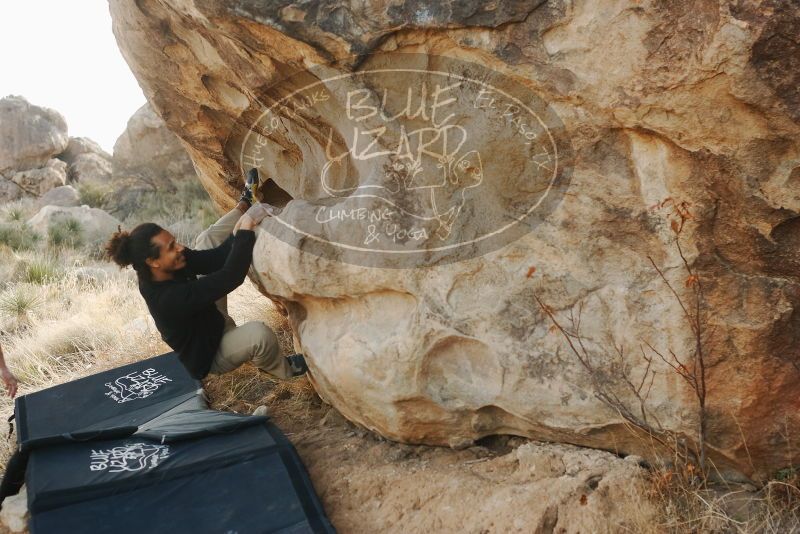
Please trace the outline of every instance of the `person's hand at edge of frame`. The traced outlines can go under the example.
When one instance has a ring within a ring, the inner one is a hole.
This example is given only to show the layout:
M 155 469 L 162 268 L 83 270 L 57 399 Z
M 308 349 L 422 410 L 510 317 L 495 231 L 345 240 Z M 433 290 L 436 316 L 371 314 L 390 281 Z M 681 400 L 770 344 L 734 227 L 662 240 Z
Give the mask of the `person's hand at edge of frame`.
M 15 398 L 18 388 L 18 380 L 14 375 L 4 364 L 0 369 L 0 378 L 3 382 L 6 388 L 8 394 L 11 398 Z

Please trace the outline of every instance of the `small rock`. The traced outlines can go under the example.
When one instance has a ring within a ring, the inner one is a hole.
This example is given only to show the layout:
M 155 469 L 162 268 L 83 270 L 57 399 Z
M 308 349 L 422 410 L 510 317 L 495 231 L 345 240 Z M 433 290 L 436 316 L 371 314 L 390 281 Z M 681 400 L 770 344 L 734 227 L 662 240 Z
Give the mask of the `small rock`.
M 646 461 L 643 457 L 636 455 L 631 454 L 625 457 L 624 460 L 626 462 L 637 465 L 641 467 L 647 467 L 648 465 Z
M 455 450 L 459 450 L 464 449 L 470 447 L 474 444 L 473 440 L 469 438 L 460 436 L 453 436 L 449 438 L 448 443 L 449 447 Z
M 2 508 L 0 511 L 0 522 L 12 532 L 23 532 L 27 527 L 28 508 L 27 503 L 27 494 L 25 485 L 23 485 L 20 491 L 17 495 L 8 496 L 2 502 Z
M 110 277 L 109 272 L 103 269 L 95 267 L 82 267 L 74 270 L 73 273 L 75 277 L 78 281 L 94 285 L 97 285 L 105 281 Z
M 142 334 L 147 334 L 156 330 L 156 326 L 152 316 L 148 315 L 135 318 L 123 326 L 123 329 L 126 330 Z
M 263 405 L 261 405 L 256 408 L 252 413 L 252 415 L 257 416 L 268 416 L 269 414 L 267 406 Z
M 80 195 L 76 189 L 70 185 L 64 185 L 62 186 L 56 187 L 48 191 L 38 199 L 38 205 L 41 207 L 48 205 L 67 207 L 72 207 L 80 205 Z

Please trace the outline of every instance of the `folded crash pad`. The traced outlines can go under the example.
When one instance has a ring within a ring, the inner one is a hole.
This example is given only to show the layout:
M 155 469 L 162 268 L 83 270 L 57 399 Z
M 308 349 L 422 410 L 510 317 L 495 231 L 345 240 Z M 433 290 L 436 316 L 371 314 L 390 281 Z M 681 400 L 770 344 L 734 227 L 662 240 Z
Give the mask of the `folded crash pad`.
M 201 383 L 189 376 L 175 353 L 171 352 L 159 356 L 93 375 L 20 397 L 16 400 L 15 411 L 19 447 L 22 452 L 49 443 L 126 436 L 136 431 L 138 427 L 176 406 L 194 397 L 202 396 Z
M 297 453 L 286 437 L 267 418 L 209 410 L 199 382 L 190 377 L 174 353 L 170 353 L 67 383 L 19 398 L 15 405 L 21 456 L 27 459 L 26 481 L 33 534 L 69 533 L 171 533 L 325 533 L 334 532 Z
M 34 451 L 29 462 L 27 482 L 29 505 L 32 513 L 31 532 L 35 534 L 58 532 L 114 533 L 281 532 L 333 532 L 295 450 L 275 426 L 265 421 L 229 433 L 164 443 L 134 436 L 125 439 L 55 445 Z

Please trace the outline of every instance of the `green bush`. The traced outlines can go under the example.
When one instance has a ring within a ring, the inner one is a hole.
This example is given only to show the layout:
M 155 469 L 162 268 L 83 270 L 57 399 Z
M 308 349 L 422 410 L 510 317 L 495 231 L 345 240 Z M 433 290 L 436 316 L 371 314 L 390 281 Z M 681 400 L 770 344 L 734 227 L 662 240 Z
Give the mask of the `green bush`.
M 83 245 L 83 235 L 81 222 L 71 217 L 70 217 L 62 221 L 51 223 L 48 229 L 48 245 L 55 247 L 61 247 L 76 248 Z
M 0 223 L 0 244 L 4 244 L 16 251 L 33 249 L 42 237 L 26 224 L 21 222 L 12 222 L 10 223 Z
M 91 207 L 105 209 L 108 202 L 110 191 L 109 189 L 96 185 L 87 183 L 77 185 L 81 205 L 85 204 Z
M 26 266 L 23 279 L 25 282 L 42 285 L 60 278 L 61 273 L 54 261 L 48 258 L 38 258 L 33 260 Z

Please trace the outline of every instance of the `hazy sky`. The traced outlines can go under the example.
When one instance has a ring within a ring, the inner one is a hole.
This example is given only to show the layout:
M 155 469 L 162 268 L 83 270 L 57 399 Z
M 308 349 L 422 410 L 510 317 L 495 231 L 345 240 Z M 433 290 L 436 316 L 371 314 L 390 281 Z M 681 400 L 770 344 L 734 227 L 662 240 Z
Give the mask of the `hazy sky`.
M 0 98 L 10 94 L 21 95 L 33 104 L 55 109 L 65 117 L 69 130 L 69 135 L 90 137 L 110 152 L 116 139 L 124 130 L 128 119 L 145 101 L 143 94 L 120 52 L 112 32 L 107 0 L 32 0 L 16 1 L 0 0 Z

